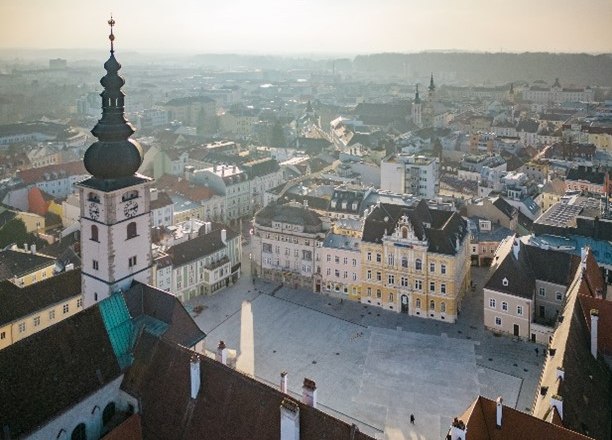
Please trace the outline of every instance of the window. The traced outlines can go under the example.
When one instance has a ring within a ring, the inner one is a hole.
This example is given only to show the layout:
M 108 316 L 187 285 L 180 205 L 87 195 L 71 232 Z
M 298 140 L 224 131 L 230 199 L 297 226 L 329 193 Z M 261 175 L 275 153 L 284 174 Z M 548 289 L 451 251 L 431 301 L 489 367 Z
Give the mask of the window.
M 0 340 L 2 340 L 6 338 L 6 332 L 0 332 Z
M 137 236 L 137 227 L 136 222 L 130 222 L 127 226 L 127 239 L 129 239 L 133 238 Z
M 381 280 L 382 282 L 382 274 L 381 272 L 377 272 L 376 275 L 376 280 L 380 282 Z
M 84 423 L 80 423 L 80 424 L 76 426 L 71 435 L 71 440 L 87 440 L 86 426 Z
M 99 240 L 98 229 L 97 225 L 92 225 L 91 228 L 91 235 L 90 239 L 93 241 L 98 242 Z
M 495 325 L 500 326 L 502 325 L 502 321 L 500 317 L 495 317 Z
M 489 301 L 489 307 L 492 308 L 496 308 L 496 300 L 492 298 Z
M 429 287 L 429 291 L 431 292 L 435 292 L 435 282 L 430 282 Z
M 562 293 L 557 291 L 555 294 L 556 300 L 558 301 L 562 301 L 563 299 L 563 295 Z
M 331 268 L 328 268 L 327 267 L 326 272 L 328 276 L 331 275 Z
M 337 264 L 339 264 L 340 260 L 339 256 L 335 256 L 334 258 L 334 262 Z
M 407 268 L 408 266 L 408 261 L 407 257 L 403 256 L 401 259 L 401 264 L 402 268 Z
M 65 314 L 69 312 L 69 304 L 64 304 L 63 307 L 63 313 Z
M 55 310 L 51 310 L 50 312 L 49 310 L 49 320 L 54 320 L 55 318 Z
M 415 280 L 415 289 L 418 290 L 422 290 L 422 280 Z
M 372 272 L 373 271 L 369 270 L 367 272 L 367 280 L 371 280 L 372 278 Z
M 77 308 L 81 308 L 83 304 L 83 302 L 82 298 L 78 298 L 80 299 L 77 299 L 77 303 L 76 304 Z
M 408 287 L 408 278 L 406 277 L 401 277 L 400 282 L 401 286 L 404 287 Z
M 370 297 L 371 295 L 371 289 L 369 286 L 367 289 L 367 296 Z
M 546 292 L 544 287 L 540 287 L 538 293 L 541 296 L 546 296 Z
M 36 327 L 40 325 L 40 316 L 37 316 L 33 318 L 33 325 Z
M 421 306 L 421 301 L 418 297 L 415 302 L 416 309 L 417 308 L 419 308 L 420 310 Z
M 430 271 L 431 272 L 435 272 L 435 263 L 430 263 L 429 267 Z
M 523 315 L 523 307 L 521 306 L 517 306 L 517 315 L 523 316 L 521 315 Z
M 389 297 L 388 301 L 391 302 L 395 301 L 394 300 L 394 296 L 393 293 L 389 293 Z
M 379 263 L 383 260 L 382 259 L 381 254 L 377 253 L 376 256 L 376 262 Z
M 368 252 L 367 255 L 367 261 L 372 261 L 372 256 L 371 252 Z
M 345 257 L 343 259 L 343 264 L 346 265 L 348 264 L 348 259 L 349 258 Z
M 272 245 L 268 243 L 263 243 L 262 246 L 262 251 L 265 253 L 272 253 Z M 328 262 L 330 256 L 328 254 Z
M 445 283 L 441 283 L 440 288 L 440 290 L 441 294 L 445 294 L 447 293 L 446 290 L 446 285 Z
M 422 270 L 422 261 L 420 259 L 416 259 L 415 264 L 415 270 L 419 271 Z
M 340 271 L 337 269 L 335 269 L 334 272 L 335 277 L 339 277 L 340 275 Z
M 122 195 L 122 202 L 136 198 L 138 198 L 138 191 L 136 190 L 130 190 L 132 191 L 128 191 Z
M 501 306 L 503 311 L 508 311 L 508 303 L 504 301 L 505 302 L 502 302 Z
M 357 280 L 357 274 L 353 272 L 352 275 L 352 280 L 355 281 Z
M 99 270 L 99 262 L 97 260 L 93 260 L 92 263 L 92 268 L 95 270 Z
M 377 298 L 381 298 L 382 294 L 380 289 L 377 289 L 376 296 Z
M 107 425 L 111 420 L 115 414 L 116 410 L 114 402 L 109 402 L 103 411 L 102 418 L 102 422 L 103 426 Z
M 357 261 L 356 259 L 352 259 L 352 266 L 355 267 L 356 267 Z
M 431 300 L 430 303 L 430 310 L 435 310 L 435 304 L 434 300 Z
M 137 256 L 133 256 L 129 258 L 128 265 L 130 267 L 136 266 L 137 262 Z
M 390 285 L 394 285 L 394 276 L 393 274 L 389 274 L 388 277 L 388 284 Z
M 18 329 L 19 333 L 22 333 L 26 331 L 26 326 L 25 322 L 21 322 L 20 324 L 19 322 Z
M 446 266 L 445 264 L 441 264 L 440 269 L 441 274 L 446 274 Z
M 440 311 L 441 313 L 445 313 L 446 311 L 446 307 L 445 302 L 441 302 L 440 307 Z
M 395 255 L 389 254 L 387 258 L 388 258 L 387 264 L 390 266 L 393 266 L 394 264 L 394 256 Z
M 502 285 L 504 286 L 508 286 L 509 284 L 509 282 L 507 278 L 503 278 L 502 281 Z

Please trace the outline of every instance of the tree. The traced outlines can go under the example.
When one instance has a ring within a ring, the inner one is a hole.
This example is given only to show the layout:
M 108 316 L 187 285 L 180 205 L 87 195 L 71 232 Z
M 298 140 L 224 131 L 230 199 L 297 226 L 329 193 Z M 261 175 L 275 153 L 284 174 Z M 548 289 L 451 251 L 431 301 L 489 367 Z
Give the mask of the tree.
M 15 243 L 19 244 L 21 243 L 28 242 L 29 235 L 27 232 L 26 227 L 23 221 L 17 218 L 14 218 L 5 224 L 0 230 L 0 248 L 3 248 L 10 244 Z

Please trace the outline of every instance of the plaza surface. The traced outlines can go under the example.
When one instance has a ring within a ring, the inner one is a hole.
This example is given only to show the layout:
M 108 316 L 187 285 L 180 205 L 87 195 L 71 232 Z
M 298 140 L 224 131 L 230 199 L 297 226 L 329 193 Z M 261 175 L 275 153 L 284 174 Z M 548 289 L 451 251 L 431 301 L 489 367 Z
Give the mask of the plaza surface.
M 204 305 L 203 312 L 193 318 L 207 334 L 206 348 L 213 351 L 220 339 L 235 352 L 236 368 L 272 386 L 278 386 L 281 371 L 288 371 L 290 393 L 299 400 L 303 378 L 310 378 L 317 383 L 319 408 L 350 423 L 358 424 L 360 430 L 380 439 L 444 439 L 453 418 L 461 414 L 479 394 L 493 399 L 501 395 L 506 405 L 525 411 L 530 408 L 544 358 L 536 352 L 534 344 L 494 335 L 482 328 L 482 282 L 486 271 L 477 268 L 473 275 L 477 287 L 464 298 L 462 312 L 457 323 L 452 324 L 408 316 L 319 294 L 277 286 L 251 279 L 248 264 L 243 264 L 244 274 L 237 284 L 213 296 L 196 298 L 186 305 L 188 309 L 198 304 Z M 410 414 L 414 414 L 416 423 L 410 424 Z

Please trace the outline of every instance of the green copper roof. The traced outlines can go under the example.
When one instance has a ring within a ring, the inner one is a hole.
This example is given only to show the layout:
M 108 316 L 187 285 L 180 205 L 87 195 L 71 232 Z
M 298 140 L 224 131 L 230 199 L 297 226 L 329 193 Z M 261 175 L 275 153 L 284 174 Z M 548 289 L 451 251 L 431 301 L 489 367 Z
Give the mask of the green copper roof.
M 99 307 L 105 327 L 121 369 L 123 369 L 130 365 L 132 361 L 131 351 L 133 342 L 134 328 L 123 294 L 117 293 L 99 303 Z

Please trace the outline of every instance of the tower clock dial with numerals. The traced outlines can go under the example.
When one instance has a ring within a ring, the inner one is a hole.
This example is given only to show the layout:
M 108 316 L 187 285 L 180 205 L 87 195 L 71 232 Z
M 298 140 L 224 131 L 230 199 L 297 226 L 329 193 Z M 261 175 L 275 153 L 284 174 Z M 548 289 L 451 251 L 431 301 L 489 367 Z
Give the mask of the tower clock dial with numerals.
M 134 217 L 138 212 L 138 203 L 135 201 L 127 201 L 124 206 L 124 215 L 129 218 L 130 217 Z
M 100 216 L 100 209 L 97 203 L 90 203 L 88 211 L 89 215 L 90 218 L 94 220 L 98 220 Z

